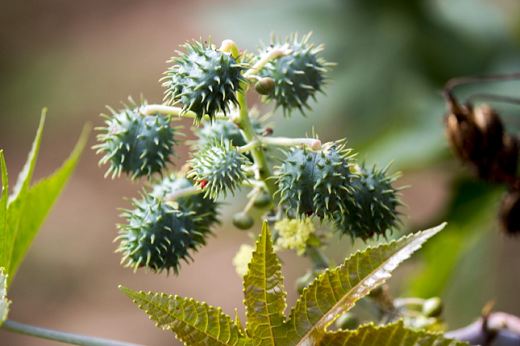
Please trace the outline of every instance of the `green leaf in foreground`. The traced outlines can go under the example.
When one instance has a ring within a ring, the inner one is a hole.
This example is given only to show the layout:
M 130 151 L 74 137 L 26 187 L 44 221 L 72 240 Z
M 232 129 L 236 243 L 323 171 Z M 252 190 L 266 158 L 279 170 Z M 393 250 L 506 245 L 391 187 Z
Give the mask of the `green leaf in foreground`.
M 356 301 L 368 294 L 373 288 L 383 283 L 391 276 L 391 272 L 403 261 L 409 258 L 411 254 L 421 247 L 424 242 L 444 228 L 445 224 L 404 237 L 386 244 L 382 244 L 374 248 L 369 248 L 364 251 L 360 251 L 345 260 L 344 264 L 332 270 L 327 270 L 314 281 L 302 294 L 296 305 L 291 311 L 290 318 L 287 322 L 289 327 L 286 345 L 301 345 L 310 342 L 315 343 L 321 339 L 327 327 L 339 316 L 353 307 Z
M 437 334 L 411 330 L 404 327 L 403 322 L 400 321 L 396 323 L 378 327 L 372 324 L 362 326 L 354 331 L 339 331 L 331 333 L 326 333 L 320 344 L 322 346 L 395 346 L 399 345 L 416 346 L 463 346 L 468 345 L 467 343 L 444 338 L 442 334 Z
M 4 230 L 4 237 L 0 241 L 4 242 L 1 244 L 2 254 L 0 254 L 0 266 L 5 268 L 6 272 L 10 274 L 9 279 L 10 281 L 14 275 L 14 272 L 11 268 L 11 260 L 14 249 L 20 222 L 22 215 L 26 198 L 29 188 L 32 175 L 36 162 L 36 158 L 39 150 L 42 133 L 46 115 L 45 108 L 42 113 L 36 136 L 26 162 L 18 177 L 17 181 L 13 189 L 12 195 L 8 198 L 6 214 L 6 222 Z M 5 165 L 2 166 L 5 170 Z M 5 183 L 7 184 L 7 178 Z
M 184 298 L 177 296 L 171 296 L 140 292 L 136 292 L 126 288 L 120 287 L 123 292 L 137 303 L 141 309 L 145 310 L 152 320 L 156 322 L 158 327 L 165 329 L 170 329 L 174 331 L 179 339 L 188 345 L 225 346 L 245 346 L 247 338 L 239 332 L 239 330 L 229 316 L 221 312 L 221 308 L 215 308 L 204 303 L 197 302 L 192 299 Z
M 253 340 L 255 346 L 259 345 L 264 346 L 279 344 L 278 339 L 280 335 L 284 335 L 284 325 L 285 319 L 284 312 L 286 305 L 281 267 L 274 251 L 270 233 L 267 223 L 263 223 L 262 232 L 258 240 L 249 265 L 249 269 L 244 278 L 244 302 L 246 306 L 247 329 Z
M 9 311 L 9 306 L 11 302 L 8 300 L 6 296 L 7 292 L 7 277 L 8 277 L 4 272 L 4 268 L 0 267 L 0 327 L 6 319 Z
M 405 329 L 401 323 L 377 328 L 373 326 L 362 327 L 354 332 L 326 332 L 327 327 L 344 312 L 349 310 L 356 302 L 390 277 L 390 273 L 432 236 L 443 228 L 444 224 L 431 229 L 404 237 L 398 240 L 359 252 L 347 259 L 344 264 L 334 269 L 325 271 L 304 291 L 290 315 L 289 319 L 285 322 L 284 311 L 286 305 L 280 266 L 274 250 L 268 226 L 265 222 L 244 280 L 244 288 L 247 322 L 247 328 L 243 334 L 240 327 L 218 309 L 190 299 L 149 293 L 137 292 L 123 287 L 119 288 L 144 310 L 162 329 L 171 329 L 187 346 L 198 346 L 202 345 L 217 346 L 269 345 L 273 346 L 318 345 L 351 345 L 386 345 L 390 346 L 413 345 L 417 342 L 423 345 L 459 345 L 436 334 L 420 333 Z
M 7 213 L 8 191 L 8 178 L 3 152 L 4 151 L 0 150 L 0 166 L 2 182 L 2 189 L 0 197 L 0 266 L 7 263 L 8 259 L 8 254 L 7 247 L 8 249 L 7 236 Z
M 37 182 L 34 186 L 30 187 L 30 182 L 35 165 L 45 118 L 45 112 L 43 112 L 41 120 L 33 146 L 26 163 L 20 174 L 12 196 L 9 197 L 5 218 L 4 228 L 2 225 L 2 207 L 5 202 L 3 194 L 7 192 L 7 172 L 5 172 L 5 183 L 4 178 L 5 166 L 2 159 L 2 176 L 4 188 L 0 205 L 0 266 L 4 267 L 9 275 L 7 283 L 9 284 L 36 234 L 41 225 L 74 169 L 85 146 L 90 130 L 90 126 L 85 128 L 77 144 L 70 156 L 59 169 L 50 176 Z

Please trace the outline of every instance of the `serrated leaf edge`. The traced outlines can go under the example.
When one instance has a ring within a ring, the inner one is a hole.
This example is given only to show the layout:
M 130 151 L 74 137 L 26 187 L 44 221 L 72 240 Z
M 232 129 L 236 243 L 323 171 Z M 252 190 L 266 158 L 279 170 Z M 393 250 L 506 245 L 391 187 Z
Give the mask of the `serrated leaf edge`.
M 246 304 L 247 330 L 253 339 L 257 336 L 255 332 L 259 326 L 257 324 L 255 328 L 249 328 L 252 319 L 256 316 L 260 314 L 254 306 L 247 306 L 248 296 L 247 292 L 250 286 L 246 287 L 246 283 L 249 279 L 252 287 L 253 283 L 251 267 L 255 260 L 260 261 L 254 264 L 262 265 L 264 286 L 260 288 L 264 297 L 263 304 L 265 316 L 268 322 L 269 338 L 272 346 L 276 346 L 276 337 L 274 332 L 276 328 L 285 328 L 285 318 L 284 311 L 286 307 L 286 292 L 284 291 L 283 278 L 279 261 L 275 253 L 270 231 L 266 220 L 264 221 L 260 237 L 255 244 L 255 250 L 253 253 L 252 258 L 248 266 L 249 268 L 244 278 L 244 304 Z M 275 286 L 281 290 L 275 292 L 278 302 L 283 304 L 284 308 L 280 311 L 272 311 L 269 309 L 268 298 L 267 282 L 271 280 L 275 276 L 279 276 L 279 283 Z M 267 273 L 270 268 L 268 267 L 267 258 L 275 256 L 275 264 L 276 270 L 273 276 L 267 278 Z M 273 326 L 272 317 L 274 314 L 279 315 L 282 323 L 278 326 Z M 262 338 L 257 339 L 264 340 L 268 338 Z
M 462 342 L 453 338 L 446 338 L 442 332 L 430 332 L 422 330 L 418 331 L 405 327 L 403 320 L 402 319 L 394 323 L 378 326 L 371 322 L 361 325 L 355 330 L 340 330 L 332 332 L 327 332 L 321 341 L 320 346 L 328 346 L 334 340 L 326 340 L 328 339 L 337 337 L 339 338 L 344 337 L 348 337 L 344 344 L 345 346 L 352 336 L 356 336 L 362 333 L 380 332 L 382 331 L 396 329 L 392 331 L 392 335 L 396 332 L 400 330 L 416 335 L 418 339 L 422 337 L 430 337 L 435 339 L 430 345 L 435 346 L 439 340 L 451 342 L 447 346 L 461 346 L 470 345 L 466 342 Z M 391 342 L 383 345 L 378 342 L 377 346 L 392 346 Z M 406 345 L 411 346 L 418 345 L 417 342 Z M 420 345 L 424 345 L 421 341 Z M 363 342 L 361 346 L 365 345 Z M 372 330 L 366 330 L 372 328 Z M 389 342 L 392 339 L 388 339 Z
M 241 332 L 239 327 L 234 323 L 230 316 L 222 312 L 220 308 L 215 308 L 205 303 L 198 302 L 191 298 L 185 298 L 175 295 L 175 296 L 150 292 L 146 293 L 142 291 L 137 292 L 123 286 L 119 286 L 119 289 L 136 303 L 140 309 L 144 310 L 141 304 L 137 300 L 139 299 L 161 310 L 173 318 L 195 329 L 202 334 L 207 336 L 219 343 L 229 346 L 235 346 L 239 345 L 241 339 L 246 343 L 250 340 Z M 213 335 L 183 320 L 177 318 L 169 313 L 169 312 L 159 305 L 153 304 L 152 300 L 146 299 L 149 296 L 157 297 L 164 296 L 170 299 L 180 299 L 186 302 L 188 301 L 192 301 L 197 305 L 207 305 L 209 309 L 213 309 L 218 310 L 219 314 L 227 320 L 231 329 L 236 329 L 238 336 L 237 341 L 235 344 L 224 341 Z M 175 332 L 176 336 L 184 343 L 187 344 L 183 339 L 174 329 L 169 326 L 163 326 L 157 322 L 155 326 L 165 329 L 170 329 Z M 151 316 L 149 318 L 153 320 L 154 316 L 150 314 L 148 309 L 144 311 Z
M 368 253 L 372 250 L 380 249 L 384 247 L 390 247 L 395 244 L 402 242 L 410 241 L 410 243 L 404 246 L 382 263 L 376 271 L 368 275 L 357 284 L 348 292 L 328 311 L 318 320 L 295 345 L 305 344 L 306 340 L 316 331 L 325 331 L 327 326 L 331 324 L 342 313 L 349 310 L 339 308 L 344 297 L 353 294 L 350 292 L 358 290 L 363 286 L 367 286 L 365 283 L 366 279 L 375 276 L 374 274 L 383 270 L 388 273 L 392 271 L 403 261 L 410 257 L 411 254 L 421 247 L 425 241 L 443 229 L 447 223 L 442 223 L 441 225 L 422 231 L 417 232 L 403 237 L 397 240 L 393 240 L 392 242 L 374 247 L 369 247 L 362 251 L 360 250 L 346 259 L 344 263 L 332 270 L 327 270 L 317 278 L 305 289 L 293 308 L 291 308 L 291 313 L 287 325 L 296 331 L 296 328 L 290 325 L 296 323 L 296 308 L 301 304 L 305 304 L 305 294 L 314 285 L 319 285 L 321 279 L 333 272 L 343 269 L 348 262 L 357 256 Z M 407 249 L 408 254 L 397 262 L 392 263 L 391 261 L 397 253 Z M 374 287 L 379 284 L 384 283 L 389 276 L 373 281 L 370 285 Z M 356 297 L 356 301 L 362 298 L 365 295 L 360 295 Z M 411 246 L 415 239 L 417 243 Z

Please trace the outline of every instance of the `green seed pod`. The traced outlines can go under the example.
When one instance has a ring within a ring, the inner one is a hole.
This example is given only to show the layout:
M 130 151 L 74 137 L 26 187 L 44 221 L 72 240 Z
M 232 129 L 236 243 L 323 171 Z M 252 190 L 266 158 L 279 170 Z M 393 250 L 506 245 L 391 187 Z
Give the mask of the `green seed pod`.
M 254 207 L 259 208 L 264 208 L 268 206 L 272 203 L 272 198 L 270 194 L 262 191 L 258 196 L 255 201 L 254 203 Z
M 422 312 L 425 316 L 430 317 L 436 317 L 440 316 L 443 310 L 443 306 L 442 301 L 439 297 L 434 297 L 424 301 L 422 309 Z
M 140 114 L 137 105 L 130 99 L 133 109 L 125 105 L 125 109 L 117 112 L 109 108 L 113 116 L 102 115 L 106 120 L 107 127 L 96 128 L 106 132 L 97 136 L 101 143 L 93 147 L 98 153 L 104 152 L 105 156 L 100 160 L 100 164 L 111 163 L 105 177 L 112 173 L 112 178 L 119 176 L 124 172 L 134 180 L 145 175 L 151 178 L 154 173 L 161 173 L 167 163 L 171 163 L 170 155 L 175 155 L 172 147 L 177 144 L 174 138 L 177 128 L 170 127 L 171 118 L 162 114 L 150 115 Z
M 275 89 L 275 82 L 272 78 L 268 77 L 264 77 L 259 80 L 255 85 L 255 90 L 261 95 L 268 95 L 272 93 Z
M 240 184 L 247 179 L 245 174 L 241 166 L 250 163 L 246 156 L 238 152 L 233 146 L 231 142 L 225 143 L 224 141 L 220 142 L 214 141 L 212 145 L 208 145 L 197 153 L 194 154 L 194 158 L 190 162 L 194 167 L 187 176 L 194 180 L 198 186 L 205 190 L 204 197 L 210 196 L 215 201 L 221 193 L 226 196 L 228 191 L 234 194 L 235 188 L 240 188 Z
M 145 195 L 141 201 L 134 200 L 133 205 L 137 208 L 133 210 L 124 210 L 123 217 L 129 221 L 127 225 L 118 225 L 120 235 L 115 239 L 120 241 L 119 248 L 115 251 L 123 253 L 122 263 L 126 262 L 125 266 L 134 268 L 145 267 L 154 272 L 161 272 L 166 269 L 169 274 L 171 268 L 176 276 L 180 267 L 180 261 L 184 260 L 188 264 L 188 259 L 192 259 L 190 252 L 195 251 L 201 246 L 206 244 L 205 237 L 211 233 L 202 218 L 179 208 L 175 208 L 152 196 Z
M 307 100 L 311 98 L 315 99 L 316 92 L 323 92 L 323 87 L 326 83 L 326 79 L 324 75 L 333 64 L 329 63 L 322 59 L 315 56 L 323 50 L 323 46 L 314 47 L 309 41 L 311 34 L 307 34 L 299 41 L 297 35 L 293 35 L 285 41 L 289 48 L 292 52 L 269 62 L 258 72 L 259 76 L 271 78 L 274 80 L 274 91 L 267 94 L 264 98 L 265 102 L 276 101 L 276 108 L 282 107 L 284 116 L 290 116 L 292 110 L 299 109 L 302 114 L 304 114 L 303 108 L 311 109 Z M 281 48 L 285 43 L 278 41 L 272 35 L 271 40 L 271 45 L 263 48 L 260 52 L 260 59 L 271 50 Z
M 246 230 L 251 228 L 253 226 L 254 222 L 254 218 L 251 216 L 244 212 L 239 212 L 234 215 L 232 221 L 233 219 L 233 222 L 234 226 L 242 230 Z
M 377 170 L 375 166 L 370 169 L 365 168 L 364 163 L 358 174 L 358 178 L 352 179 L 351 183 L 353 188 L 352 198 L 346 202 L 346 209 L 341 213 L 336 214 L 334 222 L 335 228 L 342 235 L 350 235 L 353 241 L 357 236 L 365 240 L 374 236 L 385 235 L 386 231 L 397 227 L 400 222 L 399 216 L 402 214 L 396 210 L 397 206 L 403 205 L 399 199 L 399 189 L 394 189 L 391 184 L 400 176 L 397 174 L 387 177 L 386 173 L 389 167 L 388 166 L 382 170 Z
M 218 209 L 219 203 L 209 198 L 204 198 L 203 193 L 177 198 L 174 202 L 180 206 L 184 211 L 192 213 L 196 217 L 200 217 L 203 224 L 209 228 L 220 223 Z M 163 200 L 168 200 L 168 196 L 179 190 L 192 187 L 194 184 L 190 179 L 182 177 L 175 173 L 167 177 L 166 177 L 156 185 L 154 185 L 150 195 Z
M 350 186 L 352 159 L 350 155 L 350 149 L 345 149 L 344 144 L 339 142 L 325 144 L 321 150 L 315 151 L 306 148 L 300 149 L 292 149 L 281 167 L 281 172 L 278 182 L 279 188 L 278 192 L 281 197 L 280 204 L 285 203 L 289 205 L 288 214 L 291 210 L 300 216 L 309 216 L 313 214 L 319 215 L 320 219 L 333 217 L 334 213 L 345 210 L 345 203 L 350 197 L 351 190 Z
M 359 325 L 359 321 L 358 317 L 354 314 L 350 312 L 346 312 L 336 319 L 335 324 L 338 329 L 347 330 L 353 330 L 357 329 Z
M 184 105 L 182 113 L 192 111 L 197 114 L 194 123 L 198 124 L 206 113 L 212 122 L 218 112 L 228 113 L 231 105 L 238 105 L 235 93 L 241 89 L 240 83 L 247 80 L 240 74 L 246 65 L 238 63 L 230 54 L 213 49 L 210 41 L 207 46 L 202 40 L 200 42 L 194 41 L 183 46 L 187 54 L 179 52 L 179 57 L 173 58 L 169 61 L 176 64 L 166 72 L 163 85 L 167 88 L 165 98 L 171 105 L 180 102 Z

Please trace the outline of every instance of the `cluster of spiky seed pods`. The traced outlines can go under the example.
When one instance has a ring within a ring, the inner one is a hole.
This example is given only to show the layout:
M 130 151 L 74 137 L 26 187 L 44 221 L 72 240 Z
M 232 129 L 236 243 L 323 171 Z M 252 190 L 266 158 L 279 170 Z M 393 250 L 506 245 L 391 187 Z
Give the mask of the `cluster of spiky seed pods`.
M 464 104 L 459 104 L 452 91 L 453 87 L 459 84 L 471 82 L 486 81 L 486 77 L 481 78 L 455 79 L 447 83 L 445 90 L 445 97 L 449 113 L 446 119 L 446 134 L 450 145 L 455 155 L 465 164 L 471 168 L 480 179 L 496 183 L 506 184 L 508 188 L 504 195 L 499 212 L 499 221 L 502 228 L 508 234 L 520 234 L 520 177 L 518 173 L 518 164 L 520 144 L 518 138 L 507 132 L 501 117 L 494 109 L 485 104 L 476 106 L 469 101 Z M 492 76 L 491 80 L 510 79 L 508 75 Z
M 219 224 L 219 200 L 245 187 L 250 190 L 248 204 L 232 219 L 238 229 L 249 229 L 255 224 L 249 210 L 254 207 L 266 210 L 266 218 L 273 222 L 286 218 L 296 220 L 316 218 L 327 223 L 341 235 L 365 239 L 381 235 L 397 227 L 399 220 L 399 191 L 391 186 L 396 176 L 386 176 L 386 170 L 367 169 L 356 165 L 351 150 L 346 148 L 344 140 L 323 144 L 315 138 L 292 139 L 271 137 L 274 131 L 259 118 L 252 117 L 246 103 L 245 92 L 256 90 L 264 103 L 275 102 L 275 108 L 281 108 L 285 117 L 296 110 L 310 109 L 308 102 L 323 90 L 326 80 L 325 74 L 332 65 L 316 55 L 324 48 L 310 43 L 310 34 L 300 40 L 296 34 L 284 41 L 272 39 L 271 45 L 261 48 L 258 55 L 239 52 L 233 42 L 225 41 L 219 49 L 210 42 L 194 41 L 183 46 L 185 50 L 169 61 L 173 64 L 162 79 L 166 91 L 163 105 L 149 105 L 143 100 L 139 106 L 133 102 L 119 111 L 110 108 L 111 116 L 104 115 L 107 126 L 100 128 L 99 144 L 94 147 L 104 155 L 99 164 L 110 164 L 107 174 L 118 177 L 123 173 L 133 180 L 146 177 L 151 186 L 145 189 L 141 198 L 132 200 L 135 209 L 125 209 L 122 214 L 128 223 L 119 225 L 119 251 L 123 256 L 122 263 L 136 269 L 143 267 L 155 272 L 172 271 L 177 275 L 182 261 L 192 260 L 191 253 L 204 245 L 214 226 Z M 192 142 L 192 158 L 177 172 L 171 172 L 172 156 L 176 156 L 180 127 L 173 127 L 174 115 L 194 118 L 194 125 L 205 125 L 193 130 L 199 139 Z M 268 158 L 276 153 L 267 149 L 276 146 L 287 147 L 279 168 Z M 297 244 L 290 239 L 285 239 L 285 244 L 296 244 L 300 251 L 308 246 L 322 246 L 315 235 L 312 244 Z M 298 235 L 298 230 L 286 229 L 284 236 Z M 314 227 L 306 222 L 306 240 Z M 284 222 L 285 227 L 298 227 L 299 222 Z

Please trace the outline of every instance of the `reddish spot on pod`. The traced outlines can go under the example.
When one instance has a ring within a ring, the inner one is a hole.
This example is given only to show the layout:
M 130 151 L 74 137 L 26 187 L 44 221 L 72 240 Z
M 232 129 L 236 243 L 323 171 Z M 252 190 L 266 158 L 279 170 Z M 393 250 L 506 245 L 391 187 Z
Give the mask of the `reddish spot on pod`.
M 204 179 L 202 180 L 197 181 L 200 183 L 201 189 L 204 189 L 207 184 L 208 184 L 208 181 Z
M 309 218 L 313 213 L 313 211 L 308 211 L 305 213 Z

